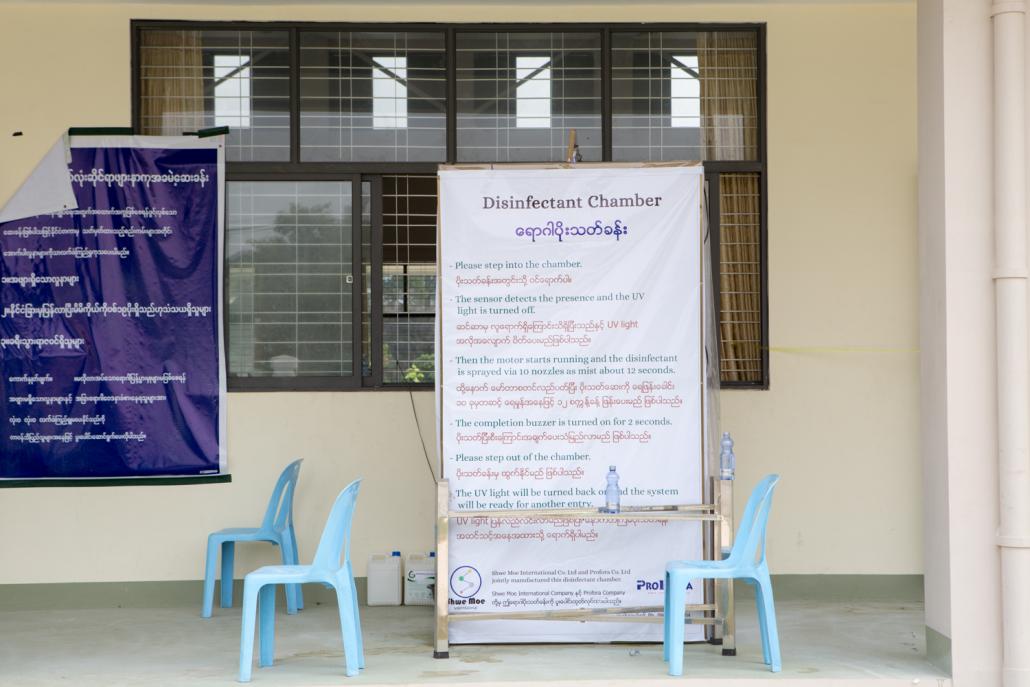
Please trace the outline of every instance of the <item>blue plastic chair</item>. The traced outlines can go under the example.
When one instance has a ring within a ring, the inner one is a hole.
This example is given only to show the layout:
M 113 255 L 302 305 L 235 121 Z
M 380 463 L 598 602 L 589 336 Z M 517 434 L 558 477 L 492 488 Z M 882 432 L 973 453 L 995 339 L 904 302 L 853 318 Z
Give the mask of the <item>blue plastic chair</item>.
M 260 527 L 254 528 L 228 528 L 209 534 L 207 547 L 202 617 L 209 618 L 212 614 L 215 574 L 215 560 L 221 547 L 221 584 L 220 607 L 229 609 L 232 605 L 235 541 L 258 541 L 269 542 L 280 546 L 283 564 L 296 564 L 298 560 L 297 542 L 293 522 L 293 498 L 302 460 L 296 460 L 284 469 L 277 481 Z M 286 589 L 288 612 L 292 614 L 303 608 L 303 598 L 299 585 L 294 585 Z
M 274 643 L 275 584 L 293 585 L 314 582 L 321 583 L 336 590 L 345 658 L 347 676 L 355 676 L 365 665 L 357 597 L 349 553 L 351 524 L 361 479 L 347 486 L 336 499 L 326 523 L 312 565 L 266 566 L 250 573 L 244 578 L 244 591 L 239 674 L 239 682 L 249 682 L 252 668 L 256 614 L 259 615 L 260 666 L 265 667 L 273 665 Z
M 780 478 L 774 474 L 766 477 L 755 487 L 747 503 L 730 555 L 725 559 L 717 561 L 673 561 L 667 565 L 665 583 L 664 636 L 663 657 L 669 664 L 669 675 L 680 676 L 683 671 L 683 657 L 685 598 L 687 584 L 693 579 L 743 579 L 755 587 L 764 661 L 774 673 L 781 671 L 781 659 L 772 589 L 765 553 L 766 528 L 774 489 Z

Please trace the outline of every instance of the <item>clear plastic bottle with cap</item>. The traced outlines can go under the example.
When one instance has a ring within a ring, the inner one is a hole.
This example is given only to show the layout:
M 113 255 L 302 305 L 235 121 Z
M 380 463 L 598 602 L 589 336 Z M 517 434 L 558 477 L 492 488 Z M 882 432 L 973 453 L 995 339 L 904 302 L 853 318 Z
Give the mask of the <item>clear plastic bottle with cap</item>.
M 724 432 L 721 439 L 720 468 L 720 478 L 723 480 L 734 480 L 735 464 L 734 442 L 729 432 Z
M 605 491 L 605 511 L 609 513 L 620 513 L 620 499 L 619 476 L 616 470 L 616 466 L 611 465 L 606 477 L 607 485 Z

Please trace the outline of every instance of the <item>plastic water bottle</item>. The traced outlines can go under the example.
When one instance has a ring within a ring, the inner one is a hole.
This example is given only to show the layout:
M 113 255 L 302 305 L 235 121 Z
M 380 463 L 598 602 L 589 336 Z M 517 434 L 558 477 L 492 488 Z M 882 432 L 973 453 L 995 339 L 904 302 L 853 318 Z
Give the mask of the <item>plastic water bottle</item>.
M 720 467 L 721 473 L 720 478 L 723 480 L 733 480 L 735 471 L 735 454 L 733 449 L 734 443 L 729 432 L 724 432 L 721 440 Z
M 620 510 L 620 500 L 619 477 L 616 471 L 615 465 L 609 467 L 609 471 L 606 477 L 607 483 L 605 494 L 605 499 L 606 503 L 605 508 L 606 512 L 611 513 L 618 513 Z

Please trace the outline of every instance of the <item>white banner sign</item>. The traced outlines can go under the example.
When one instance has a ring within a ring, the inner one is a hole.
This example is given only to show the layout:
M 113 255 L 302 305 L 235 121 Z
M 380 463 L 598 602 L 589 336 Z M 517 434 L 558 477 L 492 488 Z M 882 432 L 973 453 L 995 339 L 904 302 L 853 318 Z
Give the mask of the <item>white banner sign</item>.
M 622 506 L 698 504 L 702 499 L 703 413 L 701 205 L 703 174 L 699 166 L 676 167 L 468 170 L 441 171 L 439 393 L 444 475 L 450 482 L 452 510 L 601 508 L 610 465 L 620 477 Z M 576 521 L 527 514 L 516 517 L 456 518 L 450 533 L 450 612 L 517 611 L 662 605 L 665 562 L 702 556 L 701 528 L 697 522 L 586 518 Z M 452 623 L 451 642 L 661 640 L 661 624 L 511 620 Z M 702 590 L 688 594 L 688 603 L 702 603 Z M 691 626 L 687 637 L 701 639 L 700 626 Z

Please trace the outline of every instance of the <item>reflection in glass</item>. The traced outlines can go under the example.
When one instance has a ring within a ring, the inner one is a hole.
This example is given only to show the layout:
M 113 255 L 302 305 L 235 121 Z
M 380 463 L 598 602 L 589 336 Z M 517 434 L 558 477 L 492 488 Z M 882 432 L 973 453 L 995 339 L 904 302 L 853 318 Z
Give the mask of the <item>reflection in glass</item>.
M 612 37 L 612 129 L 613 159 L 619 161 L 695 160 L 758 160 L 757 40 L 754 32 L 642 32 L 613 32 Z
M 566 158 L 569 135 L 574 128 L 584 161 L 601 160 L 601 103 L 600 36 L 596 33 L 527 33 L 459 32 L 456 37 L 457 155 L 459 161 L 490 162 L 523 161 L 562 161 Z
M 407 73 L 407 59 L 403 57 L 375 57 L 373 61 L 373 128 L 407 128 L 407 89 L 406 85 Z
M 229 362 L 230 374 L 241 376 L 275 376 L 348 375 L 352 373 L 352 230 L 352 199 L 350 182 L 230 182 L 227 186 L 228 211 L 226 246 L 226 262 L 228 270 Z
M 214 122 L 215 126 L 228 126 L 238 128 L 250 127 L 250 74 L 249 57 L 238 55 L 214 55 Z
M 683 55 L 671 57 L 669 70 L 670 88 L 670 127 L 679 128 L 685 127 L 699 129 L 701 125 L 700 87 L 697 56 Z
M 289 55 L 288 31 L 258 31 L 147 29 L 141 31 L 139 48 L 140 84 L 139 98 L 141 134 L 176 135 L 216 126 L 230 126 L 226 155 L 228 161 L 282 161 L 290 158 Z
M 341 32 L 305 31 L 300 34 L 301 72 L 301 157 L 303 161 L 443 161 L 446 157 L 446 56 L 443 32 Z
M 547 128 L 551 126 L 551 76 L 550 61 L 549 57 L 525 56 L 516 56 L 516 125 L 521 128 Z

